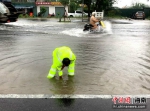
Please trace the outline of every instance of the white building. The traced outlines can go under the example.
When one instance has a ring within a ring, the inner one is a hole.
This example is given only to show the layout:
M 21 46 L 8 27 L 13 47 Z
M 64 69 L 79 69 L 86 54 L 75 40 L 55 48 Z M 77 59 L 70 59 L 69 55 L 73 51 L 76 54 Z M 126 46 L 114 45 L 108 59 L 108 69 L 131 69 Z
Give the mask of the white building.
M 45 7 L 47 11 L 46 10 L 45 17 L 48 16 L 50 15 L 48 14 L 53 14 L 54 12 L 55 16 L 63 16 L 64 12 L 64 6 L 59 2 L 36 2 L 36 7 L 37 15 L 40 11 L 41 7 Z M 65 9 L 68 13 L 68 6 L 66 6 Z

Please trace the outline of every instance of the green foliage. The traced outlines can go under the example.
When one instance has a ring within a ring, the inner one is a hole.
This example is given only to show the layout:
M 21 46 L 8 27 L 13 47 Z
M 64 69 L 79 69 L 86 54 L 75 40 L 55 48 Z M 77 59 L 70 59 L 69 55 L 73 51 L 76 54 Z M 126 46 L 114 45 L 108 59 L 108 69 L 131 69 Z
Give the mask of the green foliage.
M 61 1 L 61 3 L 64 7 L 69 5 L 70 10 L 69 8 L 69 11 L 72 13 L 76 10 L 80 8 L 81 10 L 82 8 L 82 7 L 78 5 L 83 3 L 83 1 L 84 1 L 84 4 L 86 4 L 87 7 L 84 7 L 83 10 L 88 13 L 91 13 L 96 10 L 98 13 L 98 11 L 107 10 L 111 9 L 113 4 L 118 0 L 116 0 L 70 0 L 70 4 L 69 4 L 69 0 L 58 0 L 60 3 Z
M 77 3 L 75 2 L 71 2 L 70 5 L 70 13 L 74 13 L 74 11 L 78 9 L 79 8 L 80 8 L 78 1 Z
M 148 16 L 147 19 L 150 20 L 150 16 Z
M 22 13 L 21 15 L 20 13 L 19 18 L 23 18 L 24 17 Z
M 139 3 L 133 3 L 131 7 L 129 7 L 134 9 L 141 8 L 142 8 L 146 5 Z
M 45 7 L 41 7 L 40 10 L 39 14 L 38 12 L 38 17 L 43 17 L 46 11 L 46 8 Z
M 99 11 L 106 10 L 110 9 L 112 6 L 117 0 L 92 0 L 92 2 L 90 3 L 94 4 L 93 10 Z
M 41 13 L 45 13 L 46 12 L 46 8 L 45 7 L 41 7 L 40 10 Z
M 68 5 L 69 4 L 69 0 L 58 0 L 64 7 Z
M 20 13 L 19 18 L 28 18 L 31 17 L 27 14 L 21 14 Z
M 119 10 L 115 9 L 111 10 L 110 9 L 107 13 L 107 16 L 111 16 L 111 17 L 115 16 L 119 16 L 121 13 Z
M 112 5 L 118 0 L 84 0 L 84 3 L 85 4 L 87 5 L 87 9 L 85 8 L 84 7 L 84 11 L 90 13 L 96 10 L 98 12 L 103 10 L 107 10 L 112 8 Z M 81 0 L 80 3 L 82 3 L 83 1 L 83 0 Z
M 128 8 L 137 9 L 137 8 L 142 9 L 144 7 L 150 7 L 150 6 L 142 3 L 133 3 L 131 7 Z

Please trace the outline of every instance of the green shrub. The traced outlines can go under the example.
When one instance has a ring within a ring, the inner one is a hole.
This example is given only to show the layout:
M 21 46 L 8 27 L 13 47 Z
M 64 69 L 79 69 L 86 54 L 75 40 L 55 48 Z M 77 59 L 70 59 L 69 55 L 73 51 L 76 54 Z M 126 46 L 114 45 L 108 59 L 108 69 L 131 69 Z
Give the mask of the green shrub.
M 20 13 L 19 18 L 26 18 L 31 17 L 27 14 L 21 14 Z
M 19 14 L 19 18 L 23 18 L 23 14 Z
M 44 16 L 45 12 L 46 12 L 46 8 L 45 7 L 41 7 L 40 10 L 39 14 L 38 12 L 38 17 L 40 17 Z
M 147 19 L 150 20 L 150 16 L 148 16 Z

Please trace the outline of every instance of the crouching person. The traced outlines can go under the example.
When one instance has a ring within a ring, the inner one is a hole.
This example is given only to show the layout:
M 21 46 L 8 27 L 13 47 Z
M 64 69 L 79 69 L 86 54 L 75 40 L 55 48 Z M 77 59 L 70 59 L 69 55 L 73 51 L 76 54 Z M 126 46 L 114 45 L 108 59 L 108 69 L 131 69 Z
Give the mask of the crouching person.
M 75 65 L 76 57 L 75 55 L 69 47 L 63 46 L 61 47 L 59 47 L 54 50 L 52 55 L 53 57 L 53 63 L 49 71 L 49 74 L 47 76 L 48 79 L 50 79 L 54 77 L 57 71 L 58 71 L 58 72 L 60 79 L 63 75 L 63 71 L 64 67 L 68 67 L 68 75 L 70 76 L 74 76 L 75 69 Z

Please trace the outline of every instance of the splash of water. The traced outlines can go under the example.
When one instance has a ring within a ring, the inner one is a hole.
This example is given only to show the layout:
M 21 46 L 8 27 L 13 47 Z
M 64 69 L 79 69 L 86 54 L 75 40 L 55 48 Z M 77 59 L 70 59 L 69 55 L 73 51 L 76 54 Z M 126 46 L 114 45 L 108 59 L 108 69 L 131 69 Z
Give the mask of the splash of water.
M 79 28 L 81 27 L 73 28 L 72 28 L 68 30 L 68 29 L 61 32 L 59 33 L 71 36 L 80 37 L 101 37 L 99 36 L 100 34 L 103 35 L 112 34 L 112 27 L 110 22 L 108 21 L 103 21 L 106 27 L 102 29 L 104 30 L 103 31 L 97 32 L 90 32 L 88 31 L 84 32 L 83 29 Z M 93 34 L 95 35 L 91 35 L 91 33 Z

